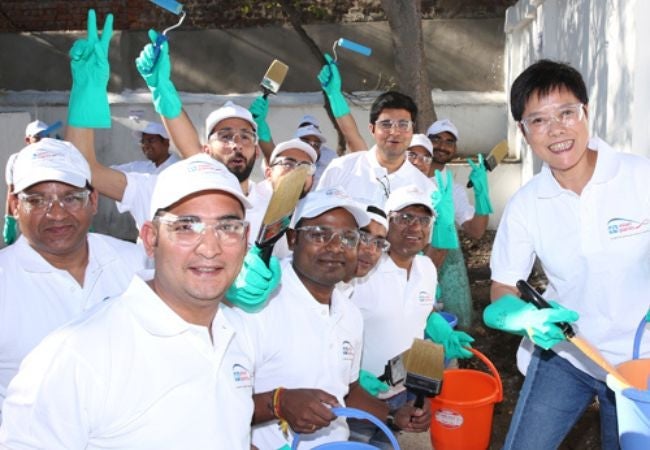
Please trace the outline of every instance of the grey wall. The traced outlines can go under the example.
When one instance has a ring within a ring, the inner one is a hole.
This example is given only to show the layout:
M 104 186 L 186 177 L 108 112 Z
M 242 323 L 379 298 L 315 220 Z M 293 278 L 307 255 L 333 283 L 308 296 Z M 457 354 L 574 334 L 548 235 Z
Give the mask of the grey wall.
M 292 92 L 316 91 L 320 88 L 315 77 L 321 66 L 291 27 L 261 27 L 242 29 L 185 31 L 175 30 L 170 33 L 174 80 L 179 90 L 187 92 L 223 94 L 254 91 L 271 61 L 278 58 L 291 67 L 282 90 Z M 425 50 L 429 66 L 429 73 L 433 88 L 461 91 L 493 91 L 503 89 L 503 19 L 457 19 L 453 20 L 423 20 Z M 13 91 L 31 90 L 68 90 L 71 84 L 67 53 L 73 41 L 81 35 L 76 32 L 49 32 L 45 33 L 0 33 L 0 88 Z M 385 21 L 357 24 L 310 25 L 305 27 L 322 51 L 331 52 L 333 42 L 342 36 L 371 47 L 374 53 L 368 58 L 343 49 L 339 51 L 339 65 L 344 78 L 344 90 L 385 90 L 394 82 L 393 53 L 390 29 Z M 146 34 L 142 32 L 115 32 L 110 51 L 111 69 L 110 92 L 141 88 L 145 85 L 135 70 L 133 62 L 146 42 Z

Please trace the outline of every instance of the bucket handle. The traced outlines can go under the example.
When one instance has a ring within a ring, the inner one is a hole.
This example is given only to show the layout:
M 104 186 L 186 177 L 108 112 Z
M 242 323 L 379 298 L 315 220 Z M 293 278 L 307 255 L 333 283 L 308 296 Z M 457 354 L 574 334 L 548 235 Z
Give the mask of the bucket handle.
M 497 394 L 495 402 L 501 402 L 503 399 L 503 390 L 502 381 L 499 373 L 493 363 L 482 353 L 476 349 L 467 347 L 467 349 L 473 353 L 475 357 L 476 357 L 486 365 L 491 373 L 497 381 Z
M 637 328 L 634 339 L 633 354 L 633 359 L 638 359 L 639 357 L 641 339 L 643 335 L 645 329 L 646 321 L 646 316 L 643 316 Z
M 395 450 L 400 450 L 399 444 L 393 432 L 381 421 L 375 416 L 360 409 L 344 407 L 336 407 L 331 408 L 331 412 L 338 417 L 344 417 L 367 420 L 371 422 L 379 428 L 385 433 L 394 449 Z M 295 433 L 293 442 L 291 448 L 293 450 L 297 449 L 301 437 L 300 433 Z

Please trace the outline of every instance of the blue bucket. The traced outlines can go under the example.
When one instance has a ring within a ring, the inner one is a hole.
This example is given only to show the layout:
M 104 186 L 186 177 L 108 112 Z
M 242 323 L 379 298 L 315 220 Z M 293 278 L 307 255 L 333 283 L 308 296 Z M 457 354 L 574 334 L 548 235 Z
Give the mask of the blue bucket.
M 650 376 L 650 359 L 638 359 L 641 338 L 645 329 L 646 321 L 644 316 L 637 329 L 634 341 L 633 360 L 625 362 L 616 367 L 621 374 L 633 387 L 625 388 L 611 375 L 607 376 L 607 386 L 614 391 L 616 398 L 616 405 L 618 422 L 619 440 L 622 450 L 643 450 L 650 449 L 650 392 L 648 388 L 648 380 Z
M 457 316 L 451 313 L 443 311 L 439 311 L 439 313 L 449 324 L 452 328 L 455 328 L 458 322 L 458 320 Z
M 353 408 L 345 408 L 340 407 L 330 409 L 334 415 L 339 416 L 367 420 L 371 422 L 378 427 L 385 433 L 395 450 L 400 450 L 397 440 L 391 430 L 381 421 L 373 415 L 361 410 Z M 332 442 L 323 444 L 313 448 L 316 450 L 377 450 L 378 448 L 367 443 L 347 441 L 345 442 Z M 296 432 L 291 449 L 297 450 L 301 435 Z

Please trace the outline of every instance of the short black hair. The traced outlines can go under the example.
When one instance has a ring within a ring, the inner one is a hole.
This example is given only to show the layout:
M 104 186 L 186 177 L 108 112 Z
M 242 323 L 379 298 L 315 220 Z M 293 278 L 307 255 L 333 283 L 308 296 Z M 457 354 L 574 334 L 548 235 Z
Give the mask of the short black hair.
M 417 106 L 411 97 L 396 91 L 388 91 L 381 94 L 376 98 L 371 107 L 370 114 L 370 124 L 374 124 L 381 113 L 385 109 L 405 109 L 410 113 L 412 122 L 416 122 L 417 118 Z
M 584 104 L 588 104 L 588 99 L 587 90 L 583 78 L 579 72 L 569 64 L 546 59 L 542 59 L 534 63 L 527 68 L 516 78 L 511 87 L 510 94 L 510 105 L 512 115 L 515 121 L 519 122 L 522 118 L 523 112 L 526 104 L 532 95 L 536 95 L 539 97 L 547 95 L 553 90 L 560 88 L 568 90 L 572 93 Z

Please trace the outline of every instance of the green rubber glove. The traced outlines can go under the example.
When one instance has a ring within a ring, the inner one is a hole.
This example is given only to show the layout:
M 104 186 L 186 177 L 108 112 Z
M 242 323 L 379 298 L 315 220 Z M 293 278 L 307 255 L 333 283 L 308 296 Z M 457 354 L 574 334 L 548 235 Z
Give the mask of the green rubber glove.
M 359 383 L 361 387 L 371 395 L 375 397 L 381 392 L 387 392 L 389 388 L 388 384 L 379 380 L 376 376 L 369 372 L 365 370 L 361 369 L 359 375 Z
M 110 72 L 108 57 L 109 46 L 113 30 L 113 14 L 108 14 L 104 23 L 101 40 L 98 36 L 95 11 L 91 8 L 88 13 L 86 38 L 75 41 L 69 53 L 71 61 L 72 86 L 69 99 L 68 118 L 68 123 L 72 126 L 80 128 L 111 128 L 111 118 L 107 90 Z
M 16 241 L 17 237 L 17 223 L 16 218 L 10 215 L 4 215 L 3 239 L 5 245 L 11 245 Z
M 159 55 L 156 61 L 154 57 L 154 46 L 158 33 L 153 30 L 149 30 L 148 35 L 152 43 L 147 43 L 136 60 L 136 68 L 148 86 L 152 94 L 154 108 L 159 115 L 171 119 L 178 117 L 181 113 L 182 107 L 182 103 L 174 85 L 170 79 L 171 73 L 171 66 L 169 54 L 168 40 L 161 45 Z
M 450 325 L 445 318 L 436 312 L 432 312 L 428 317 L 425 329 L 425 336 L 434 342 L 443 345 L 445 353 L 445 357 L 450 359 L 461 358 L 469 358 L 474 355 L 465 347 L 471 347 L 471 343 L 475 341 L 470 335 L 464 332 L 454 330 Z
M 341 91 L 342 81 L 336 63 L 329 54 L 325 54 L 326 63 L 322 68 L 317 77 L 321 84 L 322 89 L 327 95 L 332 111 L 333 115 L 337 118 L 350 114 L 350 109 Z
M 506 294 L 490 305 L 484 311 L 483 318 L 486 325 L 493 328 L 521 335 L 526 335 L 537 345 L 547 350 L 551 348 L 558 343 L 565 340 L 565 336 L 559 327 L 555 324 L 559 322 L 574 322 L 578 320 L 579 316 L 577 312 L 565 308 L 555 302 L 549 301 L 553 308 L 538 309 L 533 305 L 511 294 Z
M 646 315 L 646 322 L 650 322 L 650 309 L 649 309 Z
M 431 195 L 432 204 L 436 213 L 436 219 L 433 228 L 431 238 L 431 246 L 443 249 L 454 249 L 459 248 L 459 241 L 454 221 L 455 213 L 453 199 L 453 182 L 451 172 L 447 171 L 447 180 L 443 184 L 443 178 L 440 171 L 436 169 L 435 174 L 437 185 L 437 189 Z
M 270 129 L 266 121 L 268 113 L 269 107 L 268 99 L 261 95 L 253 101 L 249 108 L 257 127 L 257 134 L 260 141 L 267 142 L 271 142 L 272 139 Z
M 475 210 L 477 215 L 487 215 L 492 214 L 493 210 L 489 196 L 489 189 L 487 177 L 487 171 L 484 163 L 483 154 L 478 154 L 478 163 L 473 162 L 471 159 L 467 159 L 468 162 L 472 169 L 469 175 L 469 179 L 473 184 L 475 203 Z
M 248 252 L 244 260 L 243 266 L 238 276 L 226 293 L 226 298 L 234 305 L 248 312 L 255 312 L 261 310 L 265 304 L 269 296 L 276 288 L 280 282 L 281 274 L 280 265 L 276 257 L 271 257 L 268 268 L 261 258 L 261 249 L 254 245 Z

